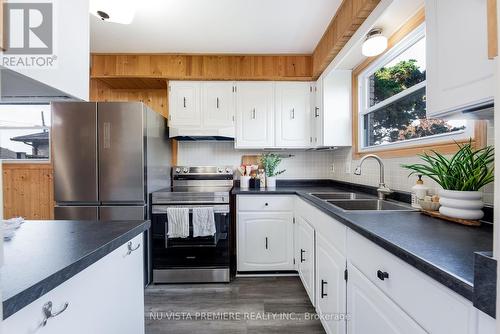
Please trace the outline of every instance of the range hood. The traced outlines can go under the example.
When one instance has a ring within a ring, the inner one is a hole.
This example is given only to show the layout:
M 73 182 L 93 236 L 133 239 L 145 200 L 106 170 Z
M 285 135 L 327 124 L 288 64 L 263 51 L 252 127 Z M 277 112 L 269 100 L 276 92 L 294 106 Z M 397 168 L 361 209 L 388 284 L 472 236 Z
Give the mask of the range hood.
M 19 104 L 48 103 L 56 101 L 74 101 L 79 100 L 63 92 L 26 76 L 12 70 L 6 68 L 0 67 L 0 104 Z
M 446 120 L 461 119 L 484 120 L 493 120 L 494 116 L 494 99 L 487 99 L 472 105 L 468 105 L 463 107 L 445 111 L 433 115 L 429 118 L 436 118 Z
M 234 127 L 210 128 L 179 127 L 175 126 L 169 126 L 169 137 L 181 141 L 233 141 L 235 136 L 235 131 Z

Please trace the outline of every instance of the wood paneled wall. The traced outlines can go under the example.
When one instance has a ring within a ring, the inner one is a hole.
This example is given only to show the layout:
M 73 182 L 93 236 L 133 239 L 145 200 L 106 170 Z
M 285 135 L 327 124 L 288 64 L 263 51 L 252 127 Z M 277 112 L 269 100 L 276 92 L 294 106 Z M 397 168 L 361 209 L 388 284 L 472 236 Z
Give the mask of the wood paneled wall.
M 107 83 L 99 79 L 91 79 L 90 84 L 90 101 L 103 102 L 109 101 L 122 102 L 139 101 L 144 103 L 157 112 L 161 114 L 166 118 L 168 117 L 168 94 L 165 82 L 165 88 L 161 89 L 114 89 Z
M 27 219 L 41 220 L 54 218 L 54 212 L 53 173 L 51 164 L 31 163 L 3 163 L 3 179 L 4 217 L 7 219 L 14 217 L 23 217 Z
M 312 57 L 307 55 L 186 55 L 166 54 L 162 55 L 152 54 L 92 54 L 92 62 L 91 77 L 96 78 L 122 77 L 129 78 L 164 78 L 174 80 L 304 80 L 312 80 Z

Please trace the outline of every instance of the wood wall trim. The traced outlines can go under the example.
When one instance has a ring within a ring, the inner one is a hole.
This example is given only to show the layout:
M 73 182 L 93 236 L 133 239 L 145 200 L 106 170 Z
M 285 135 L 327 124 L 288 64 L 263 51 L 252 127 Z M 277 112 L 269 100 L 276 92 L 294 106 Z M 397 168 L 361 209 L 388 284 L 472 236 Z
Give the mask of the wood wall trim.
M 312 76 L 315 78 L 319 77 L 321 74 L 349 40 L 370 14 L 380 2 L 380 0 L 344 0 L 340 6 L 314 51 L 312 57 Z
M 308 55 L 194 55 L 168 54 L 127 54 L 123 55 L 109 54 L 92 54 L 91 78 L 100 78 L 104 79 L 118 77 L 131 79 L 138 78 L 163 78 L 171 80 L 292 80 L 308 81 L 312 80 L 312 57 Z
M 15 217 L 22 217 L 26 219 L 41 220 L 49 220 L 54 218 L 53 170 L 51 163 L 4 163 L 2 164 L 3 174 L 3 195 L 4 217 L 7 219 Z
M 452 140 L 438 143 L 415 144 L 417 145 L 394 148 L 385 148 L 375 149 L 365 152 L 359 152 L 358 129 L 359 116 L 358 113 L 358 75 L 362 72 L 372 63 L 382 55 L 372 58 L 368 58 L 357 66 L 353 71 L 352 76 L 352 136 L 353 148 L 352 152 L 353 159 L 357 160 L 368 154 L 376 154 L 383 158 L 391 158 L 415 156 L 433 150 L 443 154 L 454 154 L 457 150 L 457 143 L 465 143 L 469 140 L 462 140 L 456 142 Z M 397 31 L 389 38 L 388 45 L 388 50 L 395 45 L 425 21 L 425 13 L 424 8 L 422 8 Z M 475 147 L 485 147 L 487 139 L 487 122 L 477 121 L 475 123 L 473 143 Z

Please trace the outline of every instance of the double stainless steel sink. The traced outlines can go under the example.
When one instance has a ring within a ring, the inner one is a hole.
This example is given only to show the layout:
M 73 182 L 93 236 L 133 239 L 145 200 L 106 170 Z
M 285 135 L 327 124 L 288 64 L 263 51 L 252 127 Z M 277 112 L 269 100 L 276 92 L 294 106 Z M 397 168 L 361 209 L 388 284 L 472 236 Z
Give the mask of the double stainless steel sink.
M 331 192 L 329 193 L 310 193 L 310 195 L 326 202 L 345 211 L 351 211 L 360 212 L 364 211 L 371 212 L 404 211 L 416 211 L 408 205 L 393 201 L 376 199 L 369 195 L 367 195 L 349 192 Z

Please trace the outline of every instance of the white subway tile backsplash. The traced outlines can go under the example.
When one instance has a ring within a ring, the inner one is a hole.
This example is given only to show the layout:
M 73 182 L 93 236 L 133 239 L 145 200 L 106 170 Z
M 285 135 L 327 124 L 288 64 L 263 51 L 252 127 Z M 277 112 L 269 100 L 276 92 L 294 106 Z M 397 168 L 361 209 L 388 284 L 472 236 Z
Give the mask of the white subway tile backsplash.
M 256 150 L 235 150 L 233 142 L 223 142 L 211 141 L 207 142 L 199 141 L 189 142 L 179 142 L 178 165 L 229 165 L 234 167 L 239 166 L 243 155 L 262 154 L 264 151 Z M 333 160 L 333 155 L 327 151 L 322 152 L 312 151 L 276 151 L 276 153 L 287 155 L 289 153 L 293 157 L 285 158 L 280 166 L 281 169 L 286 169 L 286 172 L 279 176 L 280 179 L 328 179 L 332 176 L 329 167 Z
M 341 148 L 333 151 L 276 151 L 276 153 L 293 155 L 292 157 L 284 159 L 281 165 L 281 169 L 286 169 L 285 173 L 279 176 L 280 179 L 330 179 L 374 186 L 378 186 L 379 178 L 379 168 L 376 161 L 368 160 L 364 163 L 361 176 L 353 175 L 358 162 L 352 159 L 352 148 Z M 228 165 L 236 167 L 241 164 L 242 155 L 260 154 L 264 151 L 256 150 L 235 150 L 233 142 L 217 142 L 179 142 L 178 164 L 183 165 Z M 403 191 L 410 191 L 416 180 L 416 176 L 408 177 L 409 171 L 401 167 L 402 164 L 416 163 L 422 161 L 417 157 L 408 157 L 404 158 L 384 159 L 385 173 L 385 182 L 390 188 Z M 485 203 L 493 204 L 493 184 L 483 188 Z M 494 145 L 494 132 L 493 123 L 489 121 L 487 140 L 489 145 Z M 440 187 L 433 181 L 424 177 L 425 184 L 435 193 Z M 334 171 L 330 170 L 333 163 Z

